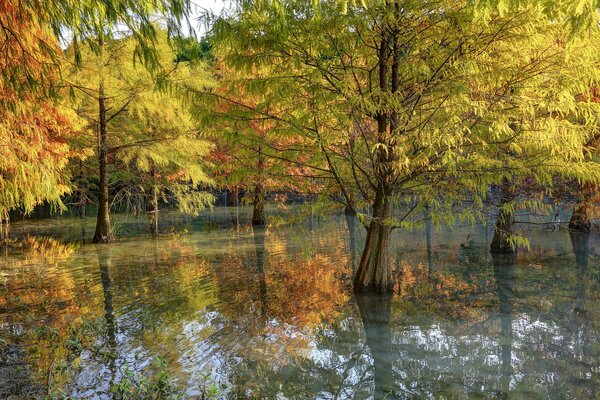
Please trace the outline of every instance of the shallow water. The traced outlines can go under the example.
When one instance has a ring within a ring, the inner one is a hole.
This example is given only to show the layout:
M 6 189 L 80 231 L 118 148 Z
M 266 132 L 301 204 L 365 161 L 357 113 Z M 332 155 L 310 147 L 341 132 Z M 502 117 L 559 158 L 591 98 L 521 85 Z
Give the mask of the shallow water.
M 79 398 L 110 398 L 110 390 L 129 370 L 136 378 L 152 370 L 157 356 L 165 360 L 170 376 L 187 396 L 195 396 L 214 384 L 224 398 L 355 399 L 378 398 L 593 398 L 600 390 L 600 237 L 570 235 L 566 229 L 551 231 L 539 228 L 522 231 L 531 239 L 531 251 L 521 251 L 516 259 L 493 258 L 487 253 L 492 227 L 424 228 L 410 232 L 396 231 L 392 239 L 397 293 L 392 297 L 352 295 L 350 277 L 359 257 L 365 231 L 357 223 L 342 216 L 317 219 L 304 223 L 260 230 L 232 224 L 232 214 L 222 209 L 197 219 L 169 216 L 164 223 L 172 232 L 153 239 L 144 234 L 145 221 L 123 217 L 116 223 L 124 239 L 107 247 L 81 243 L 93 232 L 93 220 L 61 219 L 16 223 L 10 228 L 15 241 L 5 248 L 0 263 L 0 344 L 14 359 L 0 370 L 0 398 L 13 393 L 39 393 L 47 383 Z M 247 210 L 241 210 L 241 222 L 247 221 Z

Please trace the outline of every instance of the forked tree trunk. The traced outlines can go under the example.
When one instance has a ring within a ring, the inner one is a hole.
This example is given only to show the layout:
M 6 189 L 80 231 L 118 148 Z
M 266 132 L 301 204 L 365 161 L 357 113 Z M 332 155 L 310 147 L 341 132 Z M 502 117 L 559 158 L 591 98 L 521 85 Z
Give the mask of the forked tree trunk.
M 150 189 L 149 189 L 146 195 L 146 211 L 148 218 L 150 232 L 155 237 L 158 233 L 159 210 L 158 199 L 158 187 L 154 186 Z
M 110 220 L 110 216 L 108 192 L 107 160 L 108 156 L 107 129 L 107 115 L 105 93 L 102 79 L 99 86 L 99 95 L 98 99 L 99 107 L 99 128 L 100 132 L 99 139 L 99 200 L 95 233 L 93 239 L 93 243 L 106 243 L 114 241 Z M 100 47 L 104 44 L 100 41 Z
M 509 181 L 505 179 L 502 184 L 501 191 L 501 201 L 500 208 L 495 227 L 494 236 L 490 248 L 490 252 L 494 254 L 512 254 L 516 252 L 516 248 L 511 239 L 514 233 L 514 212 L 503 207 L 513 201 L 515 197 L 511 190 Z
M 389 197 L 384 195 L 382 190 L 379 190 L 374 203 L 372 219 L 368 227 L 366 240 L 361 258 L 354 280 L 354 290 L 357 292 L 370 292 L 389 293 L 393 291 L 393 279 L 391 266 L 389 260 L 389 243 L 392 230 L 392 227 L 386 224 L 388 218 L 390 218 L 392 209 Z
M 577 203 L 574 209 L 569 222 L 569 230 L 576 232 L 588 233 L 591 231 L 590 212 L 590 205 L 588 200 L 584 198 Z

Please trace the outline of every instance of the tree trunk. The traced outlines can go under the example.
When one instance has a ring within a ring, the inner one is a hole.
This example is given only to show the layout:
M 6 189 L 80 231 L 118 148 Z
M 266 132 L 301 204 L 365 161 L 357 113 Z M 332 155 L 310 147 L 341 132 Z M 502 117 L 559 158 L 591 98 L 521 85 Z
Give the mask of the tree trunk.
M 389 399 L 396 398 L 394 391 L 394 383 L 393 368 L 394 355 L 392 337 L 390 326 L 391 315 L 392 295 L 355 294 L 355 298 L 358 306 L 366 337 L 366 343 L 370 350 L 373 361 L 373 376 L 375 387 L 374 399 Z
M 158 188 L 155 186 L 153 186 L 146 195 L 146 211 L 148 218 L 150 232 L 155 237 L 158 233 L 159 208 L 158 201 Z
M 263 175 L 262 173 L 264 169 L 264 158 L 262 154 L 261 148 L 259 146 L 258 155 L 258 170 L 259 172 L 257 182 L 255 183 L 253 205 L 252 226 L 266 226 L 266 220 L 264 206 L 264 195 L 265 197 L 264 188 Z
M 515 245 L 510 241 L 514 233 L 514 214 L 511 210 L 507 210 L 504 206 L 513 201 L 515 197 L 510 188 L 510 182 L 506 179 L 504 179 L 501 189 L 501 201 L 500 208 L 495 227 L 494 236 L 490 248 L 490 252 L 493 254 L 512 254 L 516 252 Z
M 252 226 L 266 226 L 266 220 L 264 208 L 264 188 L 262 184 L 256 184 L 255 186 L 254 195 L 253 205 Z
M 227 206 L 229 207 L 229 211 L 231 218 L 232 223 L 232 227 L 235 231 L 239 230 L 239 212 L 238 208 L 239 202 L 239 189 L 237 185 L 232 189 L 228 190 L 229 195 L 227 201 Z
M 380 189 L 377 194 L 373 208 L 373 215 L 370 223 L 368 227 L 366 240 L 361 258 L 354 280 L 354 290 L 357 292 L 370 292 L 389 293 L 393 291 L 393 279 L 391 266 L 389 260 L 389 242 L 392 230 L 392 226 L 386 225 L 386 221 L 391 215 L 391 206 L 389 197 L 384 195 Z
M 591 230 L 590 214 L 589 216 L 590 205 L 588 199 L 581 199 L 576 205 L 571 216 L 568 227 L 570 231 L 576 232 L 589 233 Z
M 99 109 L 99 184 L 99 200 L 95 233 L 93 239 L 93 243 L 105 243 L 112 242 L 114 239 L 111 226 L 109 205 L 108 190 L 107 161 L 108 152 L 107 133 L 107 115 L 104 83 L 101 77 L 99 88 L 99 95 L 98 99 Z M 102 39 L 100 41 L 100 48 L 103 44 Z

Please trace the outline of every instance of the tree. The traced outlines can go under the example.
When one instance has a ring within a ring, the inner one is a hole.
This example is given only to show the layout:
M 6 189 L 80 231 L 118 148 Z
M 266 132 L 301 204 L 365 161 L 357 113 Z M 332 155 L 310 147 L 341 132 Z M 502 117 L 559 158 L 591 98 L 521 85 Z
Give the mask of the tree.
M 195 213 L 211 204 L 212 196 L 196 189 L 201 185 L 207 186 L 212 182 L 204 172 L 204 158 L 210 150 L 210 145 L 199 138 L 199 134 L 194 128 L 185 98 L 176 93 L 173 86 L 183 82 L 192 88 L 210 84 L 201 65 L 194 65 L 186 61 L 176 61 L 178 55 L 169 45 L 166 32 L 162 31 L 157 37 L 154 50 L 163 69 L 153 72 L 134 62 L 132 55 L 135 51 L 135 41 L 132 37 L 102 41 L 102 50 L 98 55 L 92 50 L 82 50 L 83 60 L 82 66 L 74 66 L 70 72 L 70 84 L 75 90 L 75 108 L 98 128 L 99 204 L 94 242 L 110 242 L 113 238 L 110 221 L 109 187 L 111 183 L 120 186 L 116 199 L 136 200 L 136 204 L 145 204 L 149 219 L 151 232 L 156 235 L 158 227 L 158 204 L 161 197 L 166 201 L 168 193 L 176 200 L 180 209 L 186 212 Z M 166 85 L 158 91 L 157 83 Z
M 61 196 L 69 191 L 68 176 L 65 169 L 71 152 L 68 142 L 82 126 L 75 114 L 47 96 L 56 91 L 59 78 L 56 68 L 51 67 L 53 60 L 44 54 L 45 46 L 51 46 L 54 51 L 59 52 L 56 40 L 45 26 L 38 21 L 27 6 L 20 7 L 10 2 L 1 2 L 0 7 L 0 42 L 2 46 L 2 56 L 0 60 L 0 69 L 3 78 L 0 82 L 0 222 L 8 219 L 8 211 L 19 208 L 28 213 L 37 205 L 45 201 L 62 207 Z
M 230 87 L 249 94 L 241 106 L 248 112 L 231 115 L 233 120 L 270 119 L 303 137 L 313 153 L 318 153 L 326 163 L 328 176 L 336 182 L 349 209 L 361 218 L 367 230 L 366 242 L 354 281 L 355 291 L 392 291 L 393 282 L 388 250 L 392 229 L 413 226 L 410 216 L 429 207 L 435 222 L 463 217 L 473 220 L 489 186 L 529 174 L 545 185 L 559 172 L 581 180 L 598 178 L 598 168 L 582 159 L 582 149 L 590 125 L 576 126 L 556 116 L 569 112 L 585 114 L 590 107 L 577 108 L 571 98 L 585 86 L 581 81 L 557 80 L 567 52 L 561 41 L 565 34 L 559 23 L 561 14 L 549 18 L 541 7 L 524 5 L 483 15 L 476 6 L 451 0 L 433 3 L 368 2 L 360 6 L 294 1 L 242 3 L 234 17 L 224 18 L 214 27 L 222 61 L 245 75 L 229 80 Z M 238 104 L 238 100 L 212 92 L 205 95 Z M 460 201 L 465 198 L 473 199 L 475 211 Z M 371 211 L 365 215 L 358 210 L 366 205 Z M 255 103 L 253 96 L 259 92 L 262 101 Z M 397 214 L 401 205 L 405 212 Z
M 218 62 L 213 65 L 213 71 L 220 83 L 211 91 L 215 97 L 208 110 L 203 108 L 201 104 L 196 104 L 196 113 L 205 132 L 215 144 L 212 156 L 215 167 L 212 172 L 219 184 L 230 192 L 232 198 L 237 197 L 240 189 L 250 192 L 253 210 L 251 220 L 253 226 L 265 226 L 267 222 L 265 211 L 265 197 L 270 192 L 282 192 L 313 193 L 322 187 L 314 181 L 317 177 L 314 168 L 309 168 L 311 155 L 305 151 L 304 138 L 277 121 L 263 117 L 258 113 L 249 116 L 249 108 L 253 108 L 265 98 L 259 93 L 247 93 L 242 86 L 231 92 L 230 81 L 238 72 L 224 64 Z M 230 115 L 239 115 L 241 120 L 231 119 Z M 278 196 L 279 201 L 285 201 L 285 194 Z M 230 205 L 238 205 L 236 200 Z M 244 79 L 244 73 L 239 78 Z

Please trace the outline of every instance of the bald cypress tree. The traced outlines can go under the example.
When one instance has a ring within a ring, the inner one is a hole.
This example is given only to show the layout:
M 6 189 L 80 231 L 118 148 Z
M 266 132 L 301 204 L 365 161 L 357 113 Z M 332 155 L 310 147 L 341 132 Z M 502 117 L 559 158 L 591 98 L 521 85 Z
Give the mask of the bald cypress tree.
M 570 18 L 559 10 L 549 18 L 546 9 L 536 4 L 514 4 L 500 11 L 451 0 L 433 3 L 417 2 L 372 1 L 361 5 L 296 1 L 242 2 L 234 17 L 224 18 L 215 27 L 217 59 L 240 72 L 229 80 L 232 94 L 239 87 L 250 96 L 245 100 L 222 93 L 204 92 L 205 103 L 229 101 L 238 111 L 227 115 L 238 123 L 258 119 L 277 121 L 280 133 L 304 137 L 305 151 L 315 155 L 313 165 L 335 182 L 348 208 L 361 219 L 367 230 L 366 242 L 354 280 L 355 290 L 386 292 L 393 288 L 392 266 L 387 256 L 393 228 L 411 228 L 418 221 L 410 219 L 428 206 L 436 222 L 465 218 L 475 221 L 489 186 L 526 176 L 547 187 L 556 174 L 590 182 L 599 178 L 598 166 L 583 159 L 583 147 L 590 134 L 595 105 L 574 99 L 589 89 L 587 78 L 564 73 L 597 59 L 594 49 L 577 48 L 586 56 L 574 62 L 564 38 L 571 32 L 563 22 Z M 359 213 L 360 206 L 369 205 L 370 213 Z M 578 124 L 563 115 L 578 116 Z

